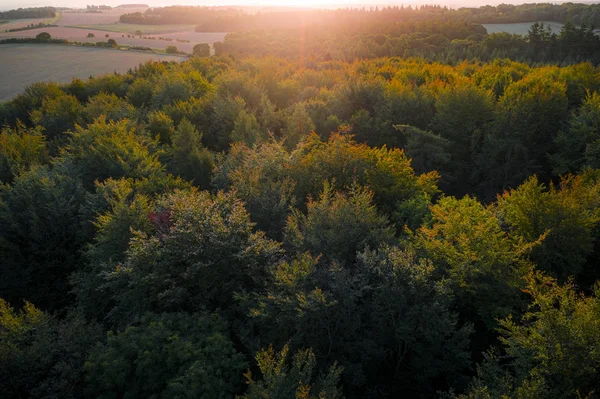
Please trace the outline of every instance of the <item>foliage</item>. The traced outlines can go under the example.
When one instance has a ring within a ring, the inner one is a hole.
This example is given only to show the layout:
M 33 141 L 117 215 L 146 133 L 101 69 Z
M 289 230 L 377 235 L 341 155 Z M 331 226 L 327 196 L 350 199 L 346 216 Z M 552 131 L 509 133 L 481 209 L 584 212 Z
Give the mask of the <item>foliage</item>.
M 0 290 L 5 298 L 15 305 L 26 299 L 43 309 L 59 309 L 73 300 L 69 294 L 68 275 L 80 266 L 80 252 L 87 238 L 83 233 L 79 209 L 84 201 L 85 191 L 75 172 L 68 165 L 52 167 L 45 166 L 36 168 L 17 177 L 11 186 L 0 186 L 0 256 L 2 263 L 0 270 Z
M 0 182 L 10 183 L 17 176 L 33 168 L 48 163 L 48 156 L 44 136 L 40 128 L 28 129 L 21 124 L 17 124 L 14 130 L 9 128 L 2 129 L 0 133 Z
M 97 346 L 91 353 L 85 364 L 86 378 L 86 393 L 101 398 L 112 398 L 116 396 L 131 397 L 148 397 L 152 396 L 208 398 L 229 398 L 239 389 L 241 373 L 245 364 L 242 356 L 236 352 L 232 343 L 228 338 L 224 322 L 217 315 L 205 314 L 166 313 L 158 315 L 148 314 L 143 317 L 138 325 L 131 326 L 121 332 L 109 332 L 105 344 Z
M 597 377 L 598 371 L 597 344 L 600 326 L 598 322 L 600 309 L 598 297 L 600 290 L 596 285 L 593 296 L 587 297 L 578 294 L 571 282 L 561 286 L 554 280 L 537 273 L 527 277 L 528 285 L 527 292 L 532 296 L 532 302 L 521 324 L 510 318 L 501 321 L 504 355 L 490 354 L 478 369 L 478 377 L 474 381 L 470 391 L 477 394 L 484 392 L 484 397 L 512 397 L 516 395 L 520 397 L 592 397 L 599 389 Z
M 0 298 L 0 391 L 8 397 L 51 398 L 77 398 L 83 396 L 83 386 L 84 364 L 88 352 L 101 337 L 101 330 L 97 325 L 85 323 L 82 317 L 74 314 L 63 320 L 59 320 L 39 310 L 27 301 L 19 311 L 13 308 L 5 301 Z
M 120 321 L 131 320 L 147 311 L 188 311 L 226 309 L 234 307 L 233 295 L 239 292 L 256 290 L 265 285 L 266 272 L 265 266 L 280 256 L 279 244 L 265 238 L 263 233 L 254 233 L 248 215 L 240 201 L 234 195 L 220 193 L 214 196 L 206 192 L 192 190 L 175 192 L 162 198 L 155 204 L 153 212 L 148 215 L 152 224 L 151 232 L 138 232 L 130 243 L 126 259 L 115 265 L 112 272 L 106 275 L 107 283 L 115 289 L 117 305 L 113 311 L 113 318 Z
M 310 350 L 299 351 L 293 355 L 293 359 L 288 359 L 289 346 L 285 345 L 280 352 L 275 352 L 272 346 L 267 349 L 257 353 L 256 360 L 262 376 L 262 380 L 254 380 L 250 371 L 246 372 L 248 391 L 244 398 L 249 399 L 258 398 L 305 399 L 337 399 L 343 397 L 337 386 L 339 377 L 342 372 L 341 368 L 334 365 L 329 369 L 326 375 L 316 375 L 316 359 L 314 353 Z

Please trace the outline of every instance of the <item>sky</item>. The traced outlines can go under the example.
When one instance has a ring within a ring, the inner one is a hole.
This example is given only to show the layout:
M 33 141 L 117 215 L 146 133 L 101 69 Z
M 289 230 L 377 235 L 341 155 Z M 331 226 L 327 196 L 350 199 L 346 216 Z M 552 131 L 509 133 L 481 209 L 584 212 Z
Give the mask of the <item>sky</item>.
M 186 0 L 0 0 L 0 10 L 5 10 L 23 7 L 56 6 L 57 7 L 77 7 L 84 8 L 88 4 L 102 4 L 114 6 L 125 3 L 143 3 L 152 6 L 181 5 L 214 5 L 225 6 L 229 5 L 248 6 L 292 6 L 337 8 L 340 7 L 370 5 L 383 5 L 436 4 L 447 5 L 454 8 L 465 6 L 473 7 L 488 4 L 493 5 L 503 3 L 519 4 L 527 2 L 535 2 L 537 1 L 515 0 L 490 0 L 486 1 L 474 0 L 436 0 L 430 1 L 414 0 L 303 0 Z

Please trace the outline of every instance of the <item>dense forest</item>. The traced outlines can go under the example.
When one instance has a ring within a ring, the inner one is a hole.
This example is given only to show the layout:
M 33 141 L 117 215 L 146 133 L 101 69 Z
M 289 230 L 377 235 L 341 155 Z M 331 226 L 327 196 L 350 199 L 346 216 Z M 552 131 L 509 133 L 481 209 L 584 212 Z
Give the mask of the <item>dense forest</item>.
M 600 73 L 589 64 L 534 67 L 510 61 L 468 62 L 453 66 L 416 59 L 384 58 L 350 63 L 335 61 L 310 63 L 272 58 L 232 58 L 220 56 L 167 64 L 145 64 L 125 75 L 109 75 L 63 85 L 40 82 L 1 107 L 0 162 L 0 293 L 0 388 L 7 397 L 202 397 L 293 398 L 424 397 L 470 395 L 477 397 L 589 397 L 598 392 L 600 317 L 597 264 L 600 252 L 600 126 Z
M 297 38 L 295 29 L 231 33 L 211 57 L 193 57 L 181 63 L 146 63 L 124 74 L 112 74 L 64 83 L 35 83 L 0 108 L 0 389 L 3 397 L 52 398 L 247 398 L 251 399 L 426 398 L 595 398 L 600 392 L 600 70 L 594 66 L 598 38 L 590 27 L 568 23 L 558 36 L 535 23 L 527 37 L 487 35 L 479 25 L 459 20 L 415 21 L 316 28 Z M 464 41 L 478 42 L 487 54 L 449 53 L 448 48 Z

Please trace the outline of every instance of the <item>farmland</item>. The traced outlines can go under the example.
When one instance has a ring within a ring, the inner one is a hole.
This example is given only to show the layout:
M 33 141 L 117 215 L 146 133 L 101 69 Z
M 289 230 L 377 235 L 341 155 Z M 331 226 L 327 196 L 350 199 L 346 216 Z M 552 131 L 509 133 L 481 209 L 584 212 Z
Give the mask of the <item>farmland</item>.
M 113 23 L 111 24 L 101 24 L 77 25 L 71 26 L 77 28 L 88 29 L 105 31 L 119 33 L 132 34 L 138 31 L 142 32 L 144 34 L 149 34 L 172 33 L 179 32 L 194 31 L 196 25 L 143 25 L 135 24 Z
M 51 19 L 30 19 L 10 21 L 0 27 L 0 40 L 8 38 L 31 38 L 42 32 L 48 32 L 54 39 L 65 39 L 69 41 L 86 42 L 94 43 L 100 41 L 105 41 L 109 38 L 115 39 L 119 45 L 150 47 L 154 49 L 163 50 L 168 46 L 175 46 L 181 51 L 191 53 L 195 44 L 202 43 L 207 43 L 211 44 L 224 39 L 225 33 L 212 33 L 194 32 L 194 25 L 140 25 L 119 23 L 120 15 L 127 12 L 143 11 L 146 9 L 120 9 L 116 8 L 102 13 L 91 13 L 70 11 L 64 12 L 55 18 Z M 5 32 L 9 30 L 39 23 L 51 23 L 59 25 L 58 27 L 47 27 L 16 32 Z M 133 36 L 137 32 L 142 34 Z M 91 33 L 94 37 L 87 37 Z M 165 40 L 159 40 L 160 36 Z
M 46 27 L 31 30 L 16 32 L 0 33 L 0 39 L 11 38 L 33 38 L 41 32 L 48 32 L 53 38 L 71 41 L 86 42 L 95 43 L 99 41 L 105 41 L 110 38 L 116 40 L 119 45 L 138 46 L 149 47 L 155 49 L 164 49 L 168 46 L 176 46 L 179 50 L 191 53 L 195 44 L 200 43 L 212 43 L 223 40 L 225 33 L 179 32 L 149 36 L 155 39 L 146 38 L 138 36 L 127 37 L 127 34 L 88 29 L 65 27 Z M 94 37 L 86 37 L 90 32 Z M 167 40 L 158 40 L 161 37 Z
M 527 35 L 528 32 L 531 26 L 534 22 L 528 22 L 526 23 L 520 23 L 498 24 L 483 24 L 489 34 L 496 33 L 501 33 L 503 32 L 512 34 Z M 544 21 L 544 27 L 549 26 L 553 33 L 559 33 L 562 28 L 563 24 L 561 23 Z
M 91 75 L 96 76 L 116 71 L 122 73 L 136 66 L 149 60 L 170 61 L 181 61 L 181 57 L 136 52 L 54 45 L 18 44 L 0 45 L 0 68 L 3 72 L 0 76 L 0 101 L 5 101 L 22 92 L 25 86 L 38 81 L 54 81 L 64 83 L 70 82 L 73 77 L 84 79 Z

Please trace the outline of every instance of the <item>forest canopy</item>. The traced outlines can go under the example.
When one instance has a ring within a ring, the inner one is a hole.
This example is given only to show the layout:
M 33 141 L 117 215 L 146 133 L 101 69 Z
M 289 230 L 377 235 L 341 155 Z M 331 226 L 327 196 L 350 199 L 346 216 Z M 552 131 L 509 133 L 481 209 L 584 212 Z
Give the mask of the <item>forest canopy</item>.
M 525 62 L 505 58 L 447 57 L 443 35 L 452 35 L 451 43 L 486 35 L 477 25 L 454 21 L 417 21 L 405 24 L 366 25 L 323 41 L 332 31 L 318 31 L 300 47 L 294 47 L 293 33 L 233 32 L 210 58 L 206 46 L 198 47 L 198 56 L 179 63 L 146 63 L 123 74 L 110 74 L 66 83 L 34 83 L 0 108 L 0 391 L 7 397 L 54 398 L 98 397 L 290 398 L 589 398 L 600 392 L 600 77 L 588 43 L 598 39 L 587 27 L 567 26 L 559 36 L 548 36 L 542 26 L 533 27 L 521 50 Z M 390 36 L 403 43 L 407 35 L 426 42 L 427 54 L 360 53 L 355 34 L 388 48 Z M 573 53 L 579 44 L 590 52 Z M 254 47 L 243 46 L 254 36 Z

